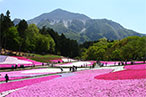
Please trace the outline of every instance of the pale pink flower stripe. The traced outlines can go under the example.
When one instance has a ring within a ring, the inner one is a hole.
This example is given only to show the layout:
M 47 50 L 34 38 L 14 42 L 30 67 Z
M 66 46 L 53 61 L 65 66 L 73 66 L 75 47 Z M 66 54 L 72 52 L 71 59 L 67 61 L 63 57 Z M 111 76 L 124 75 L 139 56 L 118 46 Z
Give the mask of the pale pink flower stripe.
M 73 63 L 66 63 L 64 64 L 55 64 L 54 66 L 66 65 L 69 65 Z
M 35 66 L 39 65 L 43 65 L 41 64 L 43 63 L 32 60 L 28 59 L 24 57 L 12 56 L 14 57 L 18 58 L 16 59 L 27 61 L 33 63 L 31 64 L 23 64 L 25 66 L 30 66 L 37 65 Z M 13 65 L 15 67 L 16 64 L 4 64 L 0 64 L 0 68 L 11 68 L 12 66 Z M 20 65 L 23 65 L 21 64 L 17 64 L 18 67 L 20 67 Z
M 32 65 L 33 64 L 38 65 L 43 65 L 41 64 L 43 63 L 39 62 L 25 58 L 25 57 L 13 56 L 14 57 L 18 58 L 16 59 L 27 61 L 32 62 L 32 64 L 29 64 Z
M 1 76 L 1 78 L 4 78 L 7 73 L 9 77 L 29 77 L 41 75 L 48 74 L 54 74 L 52 73 L 47 72 L 33 73 L 22 73 L 26 71 L 30 71 L 33 70 L 31 71 L 36 70 L 34 71 L 39 70 L 41 69 L 32 69 L 30 70 L 26 70 L 18 71 L 4 72 L 0 72 Z M 56 73 L 57 73 L 57 72 L 56 71 Z
M 146 64 L 140 64 L 136 65 L 130 65 L 124 66 L 124 69 L 146 69 Z
M 21 81 L 19 81 L 4 83 L 0 84 L 0 93 L 6 91 L 19 88 L 26 86 L 27 86 L 37 83 L 41 83 L 42 81 L 46 81 L 56 78 L 60 77 L 60 75 L 54 75 L 50 76 L 44 77 L 39 78 L 29 79 Z
M 124 71 L 113 72 L 108 74 L 100 75 L 96 76 L 95 79 L 111 80 L 120 80 L 133 79 L 145 79 L 146 77 L 146 70 L 122 70 Z
M 73 64 L 71 63 L 66 63 L 64 64 L 55 64 L 54 66 L 67 65 Z M 95 63 L 97 62 L 95 61 L 86 61 L 91 63 L 86 66 L 90 66 L 94 64 Z
M 95 61 L 87 61 L 91 63 L 87 65 L 90 66 L 94 64 L 95 63 L 97 62 Z

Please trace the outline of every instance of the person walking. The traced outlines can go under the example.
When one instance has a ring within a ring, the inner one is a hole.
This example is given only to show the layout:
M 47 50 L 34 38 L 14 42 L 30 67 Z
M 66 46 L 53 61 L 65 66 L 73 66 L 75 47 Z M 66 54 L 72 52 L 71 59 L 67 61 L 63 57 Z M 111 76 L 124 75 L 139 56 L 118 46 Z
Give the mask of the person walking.
M 60 68 L 61 72 L 63 72 L 63 68 L 61 66 Z
M 6 84 L 8 82 L 9 78 L 9 77 L 6 73 L 5 78 Z

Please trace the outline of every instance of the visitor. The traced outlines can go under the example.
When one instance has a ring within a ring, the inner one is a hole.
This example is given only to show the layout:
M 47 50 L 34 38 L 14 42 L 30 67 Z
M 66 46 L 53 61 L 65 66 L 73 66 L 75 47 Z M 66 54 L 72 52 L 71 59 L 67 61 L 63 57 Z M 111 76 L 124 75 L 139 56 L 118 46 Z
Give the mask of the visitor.
M 116 64 L 116 62 L 114 62 L 114 67 Z
M 75 66 L 75 71 L 77 71 L 77 66 Z
M 107 62 L 105 64 L 107 67 Z
M 61 72 L 63 72 L 63 68 L 61 66 L 60 68 Z
M 14 65 L 12 65 L 12 69 L 14 69 Z
M 120 65 L 120 62 L 117 64 Z
M 75 66 L 73 64 L 72 71 L 75 72 Z
M 7 74 L 6 73 L 5 78 L 6 84 L 8 82 L 9 78 Z
M 72 71 L 72 67 L 70 67 L 69 69 L 70 73 Z
M 95 68 L 96 63 L 94 63 L 92 67 L 93 68 Z
M 18 66 L 18 65 L 16 63 L 15 68 L 16 70 Z
M 86 66 L 87 68 L 87 63 Z

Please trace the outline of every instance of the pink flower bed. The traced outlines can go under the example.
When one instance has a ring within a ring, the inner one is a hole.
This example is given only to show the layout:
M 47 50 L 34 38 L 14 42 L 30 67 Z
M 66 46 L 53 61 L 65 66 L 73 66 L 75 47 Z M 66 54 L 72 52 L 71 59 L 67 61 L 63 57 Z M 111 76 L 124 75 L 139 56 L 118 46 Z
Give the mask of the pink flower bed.
M 31 84 L 39 83 L 43 81 L 47 81 L 52 79 L 60 77 L 60 75 L 54 75 L 50 76 L 44 77 L 39 78 L 29 79 L 21 81 L 19 81 L 4 83 L 0 84 L 1 89 L 0 87 L 0 93 L 6 91 L 19 88 L 26 86 L 33 85 Z M 20 97 L 20 96 L 19 95 L 19 97 Z M 29 95 L 29 97 L 30 97 L 30 96 Z
M 14 57 L 18 58 L 16 59 L 27 61 L 32 62 L 31 66 L 32 64 L 39 65 L 43 65 L 41 64 L 43 63 L 39 62 L 25 58 L 25 57 L 13 56 Z M 24 65 L 26 65 L 25 63 Z
M 137 61 L 133 63 L 139 64 L 144 63 L 144 61 Z
M 140 64 L 136 65 L 129 65 L 123 67 L 126 69 L 146 69 L 146 64 Z
M 64 64 L 56 64 L 53 66 L 57 66 L 66 65 L 70 65 L 74 63 L 66 63 Z M 91 63 L 86 66 L 90 66 L 94 64 L 95 63 L 97 62 L 95 61 L 86 61 Z
M 12 56 L 14 57 L 18 58 L 16 59 L 27 61 L 32 63 L 30 64 L 23 64 L 25 63 L 21 64 L 17 64 L 18 67 L 22 66 L 20 65 L 28 66 L 39 65 L 43 65 L 41 64 L 43 63 L 32 60 L 28 59 L 24 57 Z M 16 64 L 4 64 L 0 64 L 0 68 L 11 68 L 12 66 L 13 65 L 15 67 Z
M 29 77 L 9 77 L 9 80 L 14 80 L 27 78 Z M 0 81 L 5 81 L 5 78 L 4 77 L 0 77 Z
M 101 61 L 99 61 L 105 65 L 109 66 L 112 65 L 118 65 L 119 62 L 120 62 L 121 65 L 121 61 Z M 134 61 L 134 64 L 138 64 L 145 63 L 143 61 Z M 127 64 L 131 64 L 130 60 L 129 62 L 128 60 Z M 123 62 L 124 64 L 126 63 L 124 62 Z
M 66 63 L 64 64 L 55 64 L 54 66 L 66 65 L 69 65 L 73 63 Z
M 108 73 L 112 71 L 113 70 L 107 69 L 109 70 L 104 69 L 106 70 L 88 70 L 75 73 L 77 75 L 75 75 L 68 77 L 58 79 L 47 81 L 40 83 L 34 84 L 30 86 L 27 86 L 6 96 L 7 97 L 145 97 L 146 88 L 145 83 L 146 85 L 146 79 L 127 80 L 98 80 L 94 78 L 95 76 Z
M 110 80 L 120 80 L 133 79 L 142 79 L 146 78 L 146 70 L 124 70 L 122 71 L 114 72 L 107 74 L 96 76 L 95 79 L 99 79 Z
M 15 66 L 16 64 L 0 64 L 0 68 L 11 68 L 13 66 L 11 65 Z
M 58 59 L 54 60 L 50 60 L 50 62 L 56 63 L 61 62 L 62 63 L 63 62 L 62 59 Z
M 5 81 L 5 75 L 8 74 L 10 80 L 22 79 L 25 78 L 37 76 L 47 74 L 54 74 L 50 72 L 49 71 L 47 72 L 42 72 L 44 71 L 37 73 L 38 72 L 31 73 L 27 73 L 27 71 L 30 72 L 28 71 L 33 71 L 33 70 L 37 71 L 38 70 L 38 71 L 42 69 L 30 69 L 32 70 L 26 70 L 18 71 L 4 72 L 0 72 L 1 76 L 0 77 L 0 81 Z M 58 72 L 53 72 L 56 73 Z M 25 72 L 26 72 L 26 73 L 25 74 Z
M 90 66 L 94 64 L 95 63 L 97 62 L 95 61 L 88 61 L 91 63 L 87 65 Z

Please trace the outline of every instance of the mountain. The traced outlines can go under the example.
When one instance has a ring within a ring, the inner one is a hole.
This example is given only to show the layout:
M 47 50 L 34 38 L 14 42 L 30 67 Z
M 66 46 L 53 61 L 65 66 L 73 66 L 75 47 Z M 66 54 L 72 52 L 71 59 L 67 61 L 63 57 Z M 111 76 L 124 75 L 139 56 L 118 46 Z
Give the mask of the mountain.
M 61 9 L 57 9 L 49 13 L 45 13 L 28 21 L 29 24 L 33 23 L 37 25 L 40 29 L 41 28 L 44 26 L 52 28 L 57 32 L 60 33 L 58 34 L 64 33 L 65 36 L 71 39 L 75 39 L 76 40 L 80 43 L 82 43 L 86 41 L 94 41 L 104 37 L 110 40 L 117 40 L 130 36 L 141 36 L 143 35 L 132 30 L 127 29 L 122 26 L 118 23 L 115 22 L 111 20 L 105 19 L 91 19 L 91 18 L 87 16 L 82 14 L 69 12 Z
M 77 19 L 82 21 L 86 21 L 86 20 L 90 19 L 90 18 L 82 14 L 76 13 L 72 13 L 61 9 L 57 9 L 49 13 L 45 13 L 35 18 L 28 21 L 28 23 L 32 23 L 37 24 L 41 23 L 42 21 L 46 21 L 46 20 L 52 23 L 52 24 L 57 23 L 61 22 L 60 21 L 64 22 L 62 21 L 69 21 Z
M 14 25 L 17 25 L 21 20 L 22 19 L 15 18 L 13 21 Z

